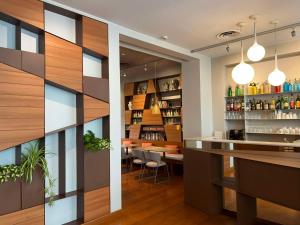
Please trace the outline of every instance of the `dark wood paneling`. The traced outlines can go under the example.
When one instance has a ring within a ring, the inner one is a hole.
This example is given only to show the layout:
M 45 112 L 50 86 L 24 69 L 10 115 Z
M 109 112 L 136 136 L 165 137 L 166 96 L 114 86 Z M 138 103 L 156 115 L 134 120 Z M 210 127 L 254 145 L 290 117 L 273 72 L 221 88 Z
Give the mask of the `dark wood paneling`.
M 19 0 L 3 0 L 1 1 L 0 2 L 0 10 L 1 12 L 9 15 L 27 23 L 37 27 L 41 29 L 44 29 L 44 13 L 43 2 L 36 0 L 25 0 L 27 1 Z
M 99 188 L 109 186 L 110 169 L 109 167 L 110 155 L 108 150 L 106 150 L 98 152 L 92 152 L 85 150 L 84 155 L 84 191 L 86 192 L 94 190 Z
M 79 92 L 82 92 L 82 49 L 78 46 L 48 33 L 46 33 L 45 38 L 45 46 L 46 68 L 46 79 L 53 82 L 57 83 L 61 85 Z
M 4 64 L 0 64 L 0 119 L 1 123 L 0 132 L 0 150 L 2 150 L 31 140 L 40 138 L 44 136 L 44 80 L 38 77 L 24 72 Z
M 44 60 L 44 55 L 35 53 L 22 51 L 22 70 L 36 75 L 42 78 L 44 78 L 45 71 Z
M 59 161 L 58 167 L 59 173 L 59 195 L 61 195 L 65 194 L 66 188 L 66 150 L 65 133 L 65 129 L 64 131 L 60 131 L 58 134 L 58 147 L 59 157 L 58 155 Z
M 84 191 L 83 193 L 84 185 L 84 151 L 83 136 L 84 130 L 83 125 L 79 125 L 76 129 L 76 148 L 77 158 L 76 156 L 77 162 L 76 164 L 77 178 L 77 218 L 83 220 L 84 216 Z
M 186 203 L 209 214 L 217 214 L 221 213 L 223 207 L 222 206 L 223 202 L 222 197 L 222 188 L 212 184 L 212 180 L 221 180 L 222 174 L 222 157 L 218 156 L 214 157 L 209 154 L 202 152 L 198 150 L 188 149 L 184 149 L 184 198 Z
M 44 215 L 45 217 L 44 209 L 44 205 L 40 205 L 35 207 L 34 207 L 23 210 L 9 214 L 1 216 L 0 217 L 0 224 L 3 225 L 44 225 Z
M 87 48 L 100 54 L 104 56 L 108 57 L 108 25 L 105 23 L 100 22 L 83 16 L 82 20 L 83 40 L 83 47 Z
M 84 95 L 84 123 L 109 115 L 109 104 L 100 100 Z
M 16 182 L 13 182 L 11 181 L 0 184 L 0 200 L 1 198 L 0 205 L 0 215 L 2 215 L 21 210 L 21 186 L 20 181 L 18 178 Z
M 103 117 L 102 120 L 102 137 L 105 138 L 110 139 L 110 116 L 105 116 L 107 117 Z
M 33 174 L 33 179 L 32 183 L 25 182 L 23 181 L 21 182 L 22 198 L 22 209 L 30 208 L 36 206 L 44 204 L 44 180 L 42 171 L 38 168 Z
M 124 84 L 124 96 L 133 96 L 134 94 L 134 83 L 128 83 Z
M 237 159 L 237 166 L 236 170 L 238 171 L 238 183 L 239 191 L 253 197 L 257 197 L 263 199 L 291 208 L 298 210 L 300 210 L 300 173 L 299 169 L 265 163 L 242 159 Z
M 251 197 L 238 192 L 236 198 L 237 198 L 236 202 L 237 206 L 237 216 L 238 224 L 241 225 L 253 225 L 258 223 L 256 223 L 257 219 L 257 213 L 256 198 Z
M 1 48 L 0 46 L 0 63 L 3 63 L 18 69 L 21 69 L 21 51 L 12 49 L 5 48 Z
M 161 114 L 152 114 L 152 110 L 150 109 L 145 109 L 143 112 L 142 125 L 163 125 L 162 117 Z
M 86 222 L 94 220 L 102 217 L 110 213 L 110 198 L 109 187 L 105 187 L 105 188 L 98 189 L 93 191 L 87 192 L 84 195 L 84 214 L 85 214 L 84 218 L 84 222 Z
M 109 80 L 107 79 L 98 78 L 85 76 L 83 78 L 83 84 L 84 94 L 86 94 L 90 96 L 106 102 L 109 102 Z
M 164 126 L 167 139 L 167 141 L 171 141 L 180 142 L 182 141 L 182 136 L 181 125 L 166 125 Z

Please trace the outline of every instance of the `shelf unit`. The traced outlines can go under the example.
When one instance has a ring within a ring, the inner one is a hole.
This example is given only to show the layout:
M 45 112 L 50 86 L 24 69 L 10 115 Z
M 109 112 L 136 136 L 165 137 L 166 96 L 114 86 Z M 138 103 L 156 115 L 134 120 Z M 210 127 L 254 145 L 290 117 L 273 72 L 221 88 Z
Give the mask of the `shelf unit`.
M 125 138 L 140 140 L 151 141 L 178 142 L 182 142 L 182 116 L 181 112 L 182 102 L 182 91 L 180 86 L 181 80 L 181 75 L 175 75 L 173 76 L 164 77 L 154 80 L 153 79 L 131 83 L 127 83 L 124 85 L 125 105 Z M 160 114 L 152 114 L 151 107 L 156 93 L 160 107 Z M 178 84 L 172 86 L 172 82 Z
M 224 97 L 225 101 L 225 107 L 224 118 L 226 131 L 233 129 L 245 129 L 245 140 L 276 140 L 280 139 L 281 141 L 285 139 L 289 141 L 293 141 L 300 138 L 300 134 L 289 133 L 283 132 L 279 132 L 280 130 L 285 128 L 289 129 L 292 128 L 294 133 L 295 129 L 300 128 L 300 109 L 283 109 L 279 111 L 283 114 L 281 115 L 285 114 L 285 118 L 276 117 L 277 110 L 268 110 L 234 111 L 226 111 L 226 105 L 227 101 L 242 101 L 243 99 L 245 105 L 248 100 L 252 100 L 253 98 L 257 100 L 266 100 L 270 102 L 272 98 L 277 99 L 277 96 L 289 96 L 293 95 L 295 100 L 296 100 L 297 95 L 300 95 L 300 92 L 295 92 L 270 93 L 266 94 L 247 95 L 239 96 L 228 96 Z M 272 132 L 263 132 L 267 129 L 272 129 Z M 259 130 L 256 132 L 252 132 L 253 129 Z M 286 115 L 290 115 L 287 118 Z M 261 137 L 262 134 L 265 137 Z

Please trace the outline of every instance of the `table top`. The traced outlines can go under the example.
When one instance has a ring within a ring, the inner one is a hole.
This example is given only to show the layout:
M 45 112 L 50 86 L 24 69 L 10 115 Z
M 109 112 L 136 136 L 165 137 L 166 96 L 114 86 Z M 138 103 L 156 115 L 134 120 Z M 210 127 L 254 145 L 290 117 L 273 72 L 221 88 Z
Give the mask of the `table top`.
M 124 148 L 133 147 L 137 147 L 140 145 L 136 144 L 123 144 L 122 147 Z
M 149 146 L 147 147 L 140 147 L 141 150 L 147 151 L 162 152 L 168 152 L 176 150 L 179 151 L 176 149 L 163 147 L 153 146 Z

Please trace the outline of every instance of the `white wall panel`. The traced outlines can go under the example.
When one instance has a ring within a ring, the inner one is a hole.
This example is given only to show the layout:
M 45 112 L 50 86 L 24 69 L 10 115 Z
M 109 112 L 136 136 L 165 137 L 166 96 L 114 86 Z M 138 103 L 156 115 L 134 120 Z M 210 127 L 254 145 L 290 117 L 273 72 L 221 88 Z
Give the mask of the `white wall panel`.
M 77 169 L 76 158 L 77 158 L 76 151 L 76 128 L 71 128 L 66 130 L 65 136 L 66 146 L 65 144 L 66 150 L 66 166 L 65 164 L 66 172 L 66 192 L 76 191 L 77 187 L 77 172 L 76 167 Z
M 102 123 L 102 119 L 96 119 L 98 120 L 94 120 L 90 122 L 84 124 L 84 133 L 87 133 L 88 130 L 90 130 L 95 133 L 95 136 L 101 138 L 103 137 Z
M 15 49 L 15 44 L 16 46 L 15 39 L 15 25 L 13 25 L 4 21 L 0 20 L 0 47 L 7 48 Z
M 76 42 L 76 25 L 75 20 L 47 10 L 45 10 L 45 30 L 50 33 L 54 34 L 60 37 L 70 41 L 74 43 Z
M 38 47 L 39 43 L 39 38 L 38 34 L 34 33 L 24 29 L 21 29 L 21 50 L 36 53 L 38 53 L 39 49 Z
M 54 133 L 56 134 L 48 135 L 45 138 L 45 149 L 47 153 L 46 156 L 46 160 L 48 164 L 48 167 L 50 175 L 52 178 L 56 179 L 55 182 L 55 187 L 54 192 L 57 196 L 58 192 L 58 180 L 59 176 L 58 165 L 58 133 Z M 48 187 L 48 182 L 46 179 L 46 187 Z M 48 197 L 50 196 L 45 196 Z
M 101 78 L 102 76 L 102 63 L 101 59 L 97 58 L 87 54 L 83 54 L 83 75 L 86 76 Z
M 6 150 L 0 152 L 0 166 L 8 165 L 13 164 L 15 164 L 15 148 L 10 148 Z
M 51 207 L 47 204 L 46 203 L 45 210 L 45 224 L 48 225 L 60 225 L 73 221 L 77 219 L 77 196 L 74 196 L 66 198 L 56 201 L 54 206 L 52 207 Z
M 72 125 L 76 124 L 76 95 L 74 94 L 52 86 L 47 84 L 45 87 L 45 129 L 46 133 L 55 130 Z

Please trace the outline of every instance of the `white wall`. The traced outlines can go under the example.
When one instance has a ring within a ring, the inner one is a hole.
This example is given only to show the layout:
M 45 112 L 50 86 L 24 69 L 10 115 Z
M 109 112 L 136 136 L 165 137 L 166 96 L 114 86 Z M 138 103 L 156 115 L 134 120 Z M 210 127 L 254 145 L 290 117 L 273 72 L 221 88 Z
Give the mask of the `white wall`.
M 83 75 L 86 76 L 101 78 L 102 78 L 102 65 L 101 59 L 94 57 L 90 55 L 84 53 L 83 56 Z
M 76 95 L 72 93 L 63 90 L 50 85 L 45 85 L 45 131 L 46 133 L 65 127 L 76 124 Z
M 39 47 L 38 49 L 39 43 L 39 38 L 38 34 L 31 32 L 25 29 L 21 29 L 21 49 L 22 51 L 26 51 L 36 53 L 40 52 L 39 51 Z
M 0 20 L 0 47 L 15 49 L 16 45 L 15 38 L 15 25 L 13 25 L 4 21 Z
M 45 10 L 45 31 L 49 32 L 74 43 L 76 42 L 76 25 L 75 20 L 47 10 Z

